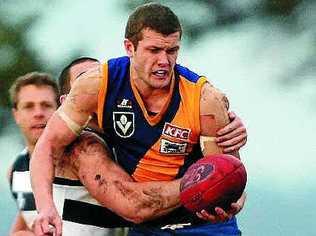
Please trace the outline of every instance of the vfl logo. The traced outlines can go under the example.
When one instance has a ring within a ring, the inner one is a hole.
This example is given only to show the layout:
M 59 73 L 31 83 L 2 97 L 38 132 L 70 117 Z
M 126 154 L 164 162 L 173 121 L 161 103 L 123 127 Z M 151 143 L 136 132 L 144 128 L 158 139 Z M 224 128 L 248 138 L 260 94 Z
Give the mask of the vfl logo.
M 171 137 L 178 138 L 184 140 L 188 140 L 191 130 L 189 129 L 182 128 L 171 124 L 166 122 L 164 126 L 163 132 L 162 133 Z
M 187 143 L 178 143 L 169 141 L 165 139 L 161 139 L 160 153 L 167 154 L 185 154 L 186 152 L 187 147 Z
M 135 128 L 134 121 L 134 113 L 132 112 L 113 112 L 113 123 L 114 129 L 117 135 L 123 138 L 127 138 L 132 136 L 134 132 Z

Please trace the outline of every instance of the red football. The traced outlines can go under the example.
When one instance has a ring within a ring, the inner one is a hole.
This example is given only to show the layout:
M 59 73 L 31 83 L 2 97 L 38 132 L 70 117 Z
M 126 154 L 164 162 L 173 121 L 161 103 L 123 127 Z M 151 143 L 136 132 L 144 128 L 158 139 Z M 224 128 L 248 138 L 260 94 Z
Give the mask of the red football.
M 240 197 L 244 190 L 247 180 L 247 175 L 245 167 L 239 159 L 233 156 L 224 154 L 219 154 L 215 155 L 209 155 L 199 160 L 188 168 L 181 181 L 180 188 L 180 201 L 186 208 L 193 212 L 201 211 L 203 208 L 210 212 L 214 212 L 214 207 L 221 207 L 225 210 L 229 209 L 232 202 L 236 202 Z

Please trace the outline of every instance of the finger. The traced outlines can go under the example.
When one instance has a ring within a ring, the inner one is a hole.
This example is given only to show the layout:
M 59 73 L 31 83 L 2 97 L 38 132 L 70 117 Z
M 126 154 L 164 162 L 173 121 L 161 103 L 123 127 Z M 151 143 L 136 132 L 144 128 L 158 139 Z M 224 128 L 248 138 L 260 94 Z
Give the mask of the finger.
M 42 227 L 40 221 L 41 220 L 36 220 L 33 225 L 33 228 L 32 228 L 36 236 L 44 235 L 43 234 Z
M 235 120 L 234 122 L 233 120 L 232 122 L 228 124 L 224 127 L 219 130 L 218 130 L 216 134 L 219 136 L 224 135 L 231 132 L 232 131 L 240 126 L 241 125 L 236 124 Z
M 232 139 L 236 139 L 238 143 L 247 137 L 247 135 L 244 128 L 239 128 L 223 136 L 217 137 L 216 140 L 217 144 L 220 145 L 225 145 L 225 142 L 230 141 L 232 141 Z
M 216 217 L 213 215 L 208 214 L 205 210 L 200 211 L 202 212 L 196 212 L 196 214 L 200 219 L 211 222 L 212 223 L 216 223 L 217 221 L 216 222 Z
M 221 129 L 217 131 L 217 135 L 224 135 L 231 132 L 232 131 L 240 127 L 243 127 L 243 124 L 239 118 L 236 118 L 224 127 Z
M 219 218 L 222 222 L 229 220 L 229 215 L 221 208 L 217 207 L 216 206 L 215 211 Z
M 209 212 L 203 209 L 201 212 L 201 213 L 205 220 L 209 221 L 213 223 L 215 223 L 219 222 L 219 220 L 217 216 L 209 213 Z
M 246 127 L 244 126 L 237 126 L 239 127 L 234 127 L 236 128 L 227 133 L 222 135 L 220 135 L 216 137 L 216 141 L 219 142 L 221 141 L 230 139 L 239 135 L 246 135 L 247 133 Z
M 231 204 L 231 208 L 234 214 L 235 214 L 239 213 L 242 209 L 242 205 L 236 202 L 237 203 L 233 203 Z
M 56 217 L 54 221 L 56 232 L 56 236 L 61 236 L 62 234 L 62 222 L 60 218 L 58 216 L 57 219 Z
M 49 234 L 51 231 L 51 227 L 50 227 L 48 222 L 45 218 L 43 221 L 42 219 L 41 228 L 43 233 L 45 234 Z
M 228 114 L 229 117 L 231 121 L 235 119 L 237 117 L 235 113 L 232 111 L 231 110 Z
M 245 145 L 246 141 L 247 140 L 243 140 L 242 142 L 237 144 L 223 149 L 223 152 L 226 153 L 231 153 L 235 151 L 239 151 L 241 147 Z

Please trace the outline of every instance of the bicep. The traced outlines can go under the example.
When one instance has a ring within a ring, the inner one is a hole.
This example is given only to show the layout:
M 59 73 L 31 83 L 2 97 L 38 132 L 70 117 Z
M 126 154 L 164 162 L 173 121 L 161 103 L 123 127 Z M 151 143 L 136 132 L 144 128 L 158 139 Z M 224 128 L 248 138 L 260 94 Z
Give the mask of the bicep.
M 67 117 L 80 126 L 84 126 L 89 118 L 89 116 L 93 116 L 97 112 L 98 100 L 98 95 L 100 87 L 100 82 L 102 77 L 102 73 L 101 68 L 103 67 L 97 67 L 97 68 L 89 71 L 83 74 L 78 78 L 74 82 L 71 89 L 69 94 L 67 96 L 65 101 L 59 109 L 67 115 Z
M 226 96 L 217 89 L 212 86 L 208 83 L 205 83 L 202 89 L 200 103 L 200 117 L 201 131 L 201 135 L 210 136 L 216 136 L 216 132 L 221 128 L 222 128 L 229 123 L 228 108 L 228 100 Z
M 201 93 L 200 106 L 200 117 L 201 133 L 200 142 L 202 151 L 204 155 L 223 153 L 222 149 L 217 144 L 215 140 L 216 132 L 227 124 L 229 123 L 228 108 L 228 101 L 224 94 L 223 94 L 218 90 L 212 86 L 208 83 L 204 83 Z

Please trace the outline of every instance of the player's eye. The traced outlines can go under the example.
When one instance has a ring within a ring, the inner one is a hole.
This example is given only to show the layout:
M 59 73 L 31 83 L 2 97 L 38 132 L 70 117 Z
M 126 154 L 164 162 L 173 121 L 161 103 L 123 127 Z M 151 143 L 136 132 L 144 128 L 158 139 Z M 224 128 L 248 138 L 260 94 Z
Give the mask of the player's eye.
M 161 49 L 157 48 L 151 48 L 150 51 L 151 53 L 155 54 L 159 53 Z
M 174 48 L 168 49 L 167 52 L 169 54 L 174 54 L 178 51 L 178 47 L 176 47 Z

